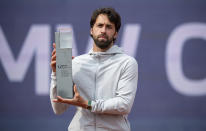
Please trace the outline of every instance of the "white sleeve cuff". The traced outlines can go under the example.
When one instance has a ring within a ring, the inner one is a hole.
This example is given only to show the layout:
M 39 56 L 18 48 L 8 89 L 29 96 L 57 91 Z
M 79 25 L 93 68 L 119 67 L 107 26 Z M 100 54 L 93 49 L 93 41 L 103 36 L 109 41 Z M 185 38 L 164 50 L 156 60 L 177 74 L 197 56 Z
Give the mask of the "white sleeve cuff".
M 52 70 L 51 77 L 51 78 L 56 80 L 56 72 L 53 72 Z

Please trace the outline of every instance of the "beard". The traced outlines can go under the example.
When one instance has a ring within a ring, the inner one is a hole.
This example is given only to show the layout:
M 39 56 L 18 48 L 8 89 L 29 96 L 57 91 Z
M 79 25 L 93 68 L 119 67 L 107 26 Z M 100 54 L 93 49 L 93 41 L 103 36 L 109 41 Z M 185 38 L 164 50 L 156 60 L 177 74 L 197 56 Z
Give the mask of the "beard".
M 92 37 L 94 41 L 96 46 L 101 49 L 107 49 L 109 46 L 110 48 L 110 46 L 113 42 L 113 38 L 114 40 L 113 36 L 110 40 L 107 35 L 102 34 L 98 36 L 95 38 L 93 35 Z M 97 39 L 101 37 L 103 37 L 107 40 L 98 40 L 100 39 Z

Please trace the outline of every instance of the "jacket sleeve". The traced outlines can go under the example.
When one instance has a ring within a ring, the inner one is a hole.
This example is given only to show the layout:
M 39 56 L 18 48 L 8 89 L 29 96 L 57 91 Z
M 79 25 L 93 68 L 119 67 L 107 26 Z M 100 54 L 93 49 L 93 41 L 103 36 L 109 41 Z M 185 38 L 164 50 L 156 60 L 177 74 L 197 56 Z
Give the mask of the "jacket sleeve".
M 52 72 L 51 77 L 50 92 L 50 99 L 53 110 L 55 114 L 61 114 L 65 111 L 66 111 L 69 106 L 68 104 L 60 103 L 56 103 L 52 101 L 52 100 L 57 98 L 57 94 L 56 83 L 56 73 L 54 72 Z
M 129 114 L 129 113 L 131 110 L 134 100 L 137 88 L 138 74 L 138 66 L 136 60 L 133 58 L 126 63 L 126 64 L 121 75 L 119 80 L 118 85 L 116 92 L 116 96 L 113 98 L 105 100 L 100 99 L 98 100 L 92 101 L 91 105 L 92 107 L 91 113 L 92 112 L 96 113 L 111 114 Z

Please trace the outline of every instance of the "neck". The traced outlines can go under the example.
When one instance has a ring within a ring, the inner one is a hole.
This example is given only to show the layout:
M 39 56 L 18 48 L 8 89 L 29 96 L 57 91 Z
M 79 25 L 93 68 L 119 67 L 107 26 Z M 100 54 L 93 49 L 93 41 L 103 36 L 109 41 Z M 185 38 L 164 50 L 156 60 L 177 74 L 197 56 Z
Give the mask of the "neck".
M 102 49 L 98 47 L 97 47 L 95 43 L 93 43 L 93 52 L 105 52 L 113 46 L 113 42 L 111 45 L 110 43 L 110 46 L 104 49 Z

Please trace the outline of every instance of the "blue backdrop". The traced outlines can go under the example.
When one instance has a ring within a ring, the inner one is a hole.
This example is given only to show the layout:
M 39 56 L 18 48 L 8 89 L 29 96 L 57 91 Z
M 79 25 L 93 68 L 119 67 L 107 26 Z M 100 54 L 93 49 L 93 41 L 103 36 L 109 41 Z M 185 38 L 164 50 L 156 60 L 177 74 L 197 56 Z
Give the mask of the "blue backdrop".
M 9 131 L 13 130 L 20 131 L 49 131 L 66 130 L 75 112 L 75 108 L 73 107 L 63 114 L 59 116 L 54 115 L 51 107 L 49 95 L 50 71 L 51 70 L 49 65 L 52 47 L 52 43 L 54 40 L 54 33 L 59 26 L 70 27 L 74 31 L 73 52 L 75 56 L 87 52 L 90 47 L 92 42 L 89 35 L 90 29 L 89 23 L 92 11 L 97 8 L 105 6 L 114 7 L 120 14 L 122 18 L 122 24 L 116 44 L 120 46 L 130 55 L 137 59 L 139 67 L 139 74 L 138 89 L 132 111 L 129 116 L 131 124 L 132 131 L 206 131 L 206 37 L 206 0 L 157 0 L 153 1 L 145 0 L 106 0 L 102 1 L 92 0 L 83 1 L 79 0 L 37 0 L 33 1 L 21 0 L 18 1 L 2 0 L 0 2 L 0 107 L 0 131 Z

